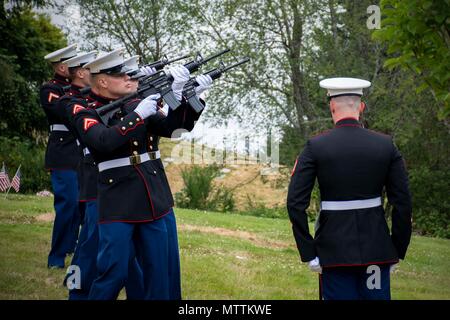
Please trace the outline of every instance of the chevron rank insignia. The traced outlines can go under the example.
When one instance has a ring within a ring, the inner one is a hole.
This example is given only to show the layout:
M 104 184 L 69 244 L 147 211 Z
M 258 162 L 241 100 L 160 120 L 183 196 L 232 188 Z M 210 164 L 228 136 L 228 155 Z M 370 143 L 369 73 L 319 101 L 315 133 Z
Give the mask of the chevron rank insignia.
M 85 109 L 82 105 L 76 104 L 75 104 L 73 108 L 72 114 L 74 115 L 80 111 L 84 109 Z
M 48 102 L 50 103 L 52 100 L 60 98 L 58 97 L 60 96 L 52 92 L 50 92 L 48 96 Z
M 84 130 L 85 132 L 89 130 L 88 129 L 95 125 L 95 124 L 99 123 L 98 120 L 90 118 L 85 118 L 84 121 Z

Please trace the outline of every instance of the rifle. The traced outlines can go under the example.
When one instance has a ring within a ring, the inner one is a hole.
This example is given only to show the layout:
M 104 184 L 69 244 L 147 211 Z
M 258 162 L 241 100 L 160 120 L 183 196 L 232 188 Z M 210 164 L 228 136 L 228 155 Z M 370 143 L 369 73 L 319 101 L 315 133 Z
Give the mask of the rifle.
M 199 86 L 195 78 L 191 78 L 185 86 L 184 88 L 183 95 L 188 101 L 193 108 L 197 113 L 201 111 L 204 107 L 198 98 L 195 91 L 195 87 Z M 225 67 L 224 62 L 220 62 L 219 67 L 211 70 L 203 74 L 208 75 L 214 80 L 220 78 L 223 73 L 228 71 L 250 61 L 248 57 L 238 62 Z
M 138 97 L 143 98 L 153 94 L 159 93 L 164 101 L 168 104 L 171 110 L 178 108 L 181 102 L 177 100 L 171 89 L 171 85 L 173 81 L 172 75 L 161 70 L 154 74 L 145 78 L 140 82 L 138 90 L 136 92 L 119 99 L 109 104 L 96 109 L 95 110 L 105 124 L 108 124 L 109 118 L 124 104 Z M 196 58 L 196 59 L 184 65 L 190 72 L 197 71 L 201 66 L 223 54 L 230 51 L 228 48 L 222 51 L 206 58 L 203 58 L 199 53 Z
M 189 54 L 183 56 L 169 60 L 165 54 L 162 58 L 163 59 L 158 60 L 158 61 L 143 65 L 143 66 L 140 67 L 148 67 L 155 68 L 157 72 L 158 71 L 162 70 L 165 66 L 177 61 L 184 59 L 190 56 Z M 151 75 L 147 76 L 145 76 L 139 79 L 139 82 L 142 83 L 144 82 L 151 77 L 153 76 Z

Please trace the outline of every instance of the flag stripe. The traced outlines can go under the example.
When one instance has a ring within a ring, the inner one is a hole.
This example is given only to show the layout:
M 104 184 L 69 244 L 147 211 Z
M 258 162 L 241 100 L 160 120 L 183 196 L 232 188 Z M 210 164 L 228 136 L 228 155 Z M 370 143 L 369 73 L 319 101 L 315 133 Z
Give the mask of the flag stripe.
M 11 182 L 11 186 L 13 187 L 16 192 L 19 192 L 20 188 L 20 180 L 21 176 L 20 169 L 19 169 L 16 174 L 13 178 Z
M 4 162 L 1 170 L 0 173 L 0 191 L 3 192 L 7 190 L 10 186 L 11 184 L 8 176 L 6 172 L 6 169 L 4 164 Z

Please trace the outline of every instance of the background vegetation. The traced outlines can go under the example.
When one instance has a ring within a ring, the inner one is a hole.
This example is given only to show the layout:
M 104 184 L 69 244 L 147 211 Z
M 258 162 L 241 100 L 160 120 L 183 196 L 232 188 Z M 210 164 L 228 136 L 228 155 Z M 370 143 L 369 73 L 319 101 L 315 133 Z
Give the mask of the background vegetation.
M 368 108 L 364 116 L 365 127 L 391 134 L 407 162 L 414 207 L 414 228 L 418 233 L 450 238 L 450 139 L 449 104 L 450 72 L 448 66 L 450 50 L 450 1 L 414 0 L 383 0 L 379 3 L 382 15 L 381 30 L 368 30 L 366 23 L 368 18 L 367 7 L 376 3 L 370 0 L 355 1 L 319 0 L 235 0 L 155 1 L 131 0 L 122 2 L 76 0 L 59 7 L 61 16 L 68 13 L 64 9 L 76 7 L 80 14 L 67 17 L 67 21 L 78 19 L 79 29 L 62 31 L 50 23 L 49 16 L 35 13 L 32 9 L 55 10 L 60 1 L 2 1 L 0 11 L 0 137 L 0 162 L 5 162 L 11 174 L 22 163 L 23 176 L 22 193 L 35 192 L 49 187 L 49 177 L 43 170 L 43 153 L 45 149 L 47 124 L 38 100 L 38 87 L 52 75 L 42 56 L 67 44 L 66 34 L 71 41 L 79 41 L 85 49 L 108 49 L 120 45 L 125 46 L 129 54 L 141 54 L 144 61 L 154 61 L 164 54 L 174 56 L 199 50 L 206 54 L 225 47 L 233 48 L 233 54 L 225 62 L 233 61 L 241 56 L 251 57 L 251 64 L 230 74 L 215 85 L 209 97 L 210 104 L 203 116 L 211 123 L 223 123 L 233 119 L 260 132 L 273 132 L 281 135 L 280 162 L 291 167 L 309 136 L 332 126 L 323 90 L 319 88 L 318 82 L 325 77 L 340 76 L 358 77 L 370 80 L 372 84 L 364 98 Z M 185 188 L 176 200 L 182 206 L 225 211 L 234 210 L 232 191 L 216 189 L 201 190 L 189 176 L 200 178 L 201 172 L 184 173 Z M 249 211 L 257 215 L 282 216 L 282 208 L 267 211 L 264 206 L 249 202 Z

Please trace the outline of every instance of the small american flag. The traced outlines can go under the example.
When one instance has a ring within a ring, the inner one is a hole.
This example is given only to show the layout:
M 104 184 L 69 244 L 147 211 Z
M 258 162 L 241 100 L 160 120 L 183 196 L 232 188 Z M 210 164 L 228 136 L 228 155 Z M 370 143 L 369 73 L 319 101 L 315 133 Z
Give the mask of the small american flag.
M 10 181 L 4 164 L 3 162 L 2 168 L 0 172 L 0 191 L 3 192 L 7 190 L 10 186 Z
M 11 185 L 16 192 L 16 193 L 19 192 L 20 186 L 21 173 L 20 172 L 20 165 L 16 173 L 11 182 Z

